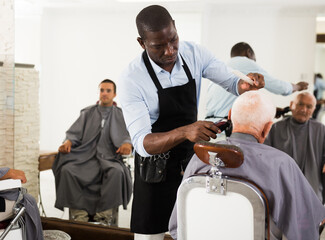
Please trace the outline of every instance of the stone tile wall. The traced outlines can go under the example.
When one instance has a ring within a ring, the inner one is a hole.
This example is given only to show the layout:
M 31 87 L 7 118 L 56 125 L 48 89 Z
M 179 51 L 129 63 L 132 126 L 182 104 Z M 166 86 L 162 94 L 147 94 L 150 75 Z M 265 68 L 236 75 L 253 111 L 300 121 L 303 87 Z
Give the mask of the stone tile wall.
M 40 125 L 39 98 L 39 73 L 33 68 L 21 68 L 15 67 L 15 89 L 14 120 L 14 164 L 15 168 L 25 171 L 28 182 L 24 185 L 32 195 L 37 199 L 38 183 L 38 167 L 39 147 Z
M 13 89 L 14 77 L 14 0 L 0 0 L 0 61 L 3 65 L 0 70 L 0 151 L 0 166 L 14 167 L 14 146 L 13 141 L 14 137 L 13 133 L 14 129 L 13 120 L 13 103 L 14 99 L 13 95 L 14 87 Z
M 22 186 L 27 188 L 29 193 L 37 199 L 38 194 L 38 166 L 39 144 L 39 99 L 38 95 L 39 91 L 39 83 L 38 72 L 34 69 L 14 68 L 14 0 L 0 0 L 0 62 L 3 64 L 0 64 L 0 167 L 7 166 L 25 171 L 28 182 Z

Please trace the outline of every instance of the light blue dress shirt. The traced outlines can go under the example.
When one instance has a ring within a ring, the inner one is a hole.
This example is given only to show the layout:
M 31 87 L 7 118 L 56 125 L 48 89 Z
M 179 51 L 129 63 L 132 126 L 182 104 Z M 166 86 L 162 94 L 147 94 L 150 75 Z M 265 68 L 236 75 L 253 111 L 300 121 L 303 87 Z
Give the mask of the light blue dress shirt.
M 279 80 L 273 77 L 267 72 L 263 69 L 254 61 L 246 57 L 237 56 L 230 59 L 227 64 L 231 69 L 238 70 L 246 75 L 249 73 L 259 73 L 264 75 L 265 89 L 273 93 L 283 95 L 285 96 L 291 94 L 293 90 L 292 84 L 288 82 Z M 210 83 L 208 87 L 207 96 L 206 111 L 207 109 L 206 117 L 213 116 L 215 117 L 207 119 L 211 121 L 216 121 L 223 117 L 228 115 L 228 113 L 232 106 L 237 96 L 234 95 L 226 91 L 217 85 L 212 83 Z
M 314 85 L 314 90 L 318 90 L 317 93 L 316 99 L 318 100 L 322 99 L 323 93 L 323 92 L 325 89 L 325 82 L 322 78 L 316 77 L 316 79 Z
M 159 106 L 157 90 L 145 67 L 141 54 L 131 62 L 128 66 L 122 73 L 119 79 L 119 96 L 126 125 L 131 137 L 133 146 L 138 153 L 143 156 L 150 156 L 143 147 L 143 141 L 145 136 L 151 132 L 151 125 L 159 118 Z M 219 60 L 210 52 L 201 46 L 190 42 L 180 42 L 178 56 L 176 63 L 171 73 L 167 72 L 156 64 L 149 58 L 151 64 L 163 88 L 167 88 L 186 84 L 188 79 L 182 65 L 181 54 L 188 66 L 192 75 L 196 82 L 197 99 L 199 100 L 200 92 L 201 78 L 206 78 L 218 84 L 234 94 L 238 95 L 237 86 L 239 78 L 234 75 L 224 62 Z

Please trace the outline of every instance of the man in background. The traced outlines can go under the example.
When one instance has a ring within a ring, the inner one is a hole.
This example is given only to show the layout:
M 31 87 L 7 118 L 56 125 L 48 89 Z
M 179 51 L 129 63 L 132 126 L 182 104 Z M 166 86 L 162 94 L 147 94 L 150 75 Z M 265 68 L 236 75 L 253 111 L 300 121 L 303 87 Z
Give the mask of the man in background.
M 323 198 L 322 194 L 323 190 L 323 185 L 322 180 L 325 169 L 324 170 L 325 156 L 325 126 L 321 123 L 311 118 L 316 106 L 316 100 L 314 96 L 306 91 L 296 96 L 294 100 L 290 104 L 292 115 L 274 124 L 264 144 L 266 144 L 276 148 L 288 154 L 294 159 L 301 170 L 314 190 L 321 202 L 323 202 Z
M 319 112 L 321 109 L 322 104 L 324 104 L 325 102 L 325 101 L 323 98 L 323 92 L 325 89 L 325 82 L 321 73 L 316 73 L 314 77 L 314 96 L 315 96 L 317 101 L 316 106 L 316 107 L 312 116 L 315 119 L 317 119 Z
M 52 169 L 55 176 L 57 200 L 54 206 L 62 210 L 64 207 L 68 207 L 70 211 L 70 218 L 74 220 L 87 222 L 92 215 L 95 221 L 108 225 L 117 226 L 118 208 L 120 204 L 126 209 L 128 203 L 132 192 L 132 185 L 130 171 L 123 162 L 122 155 L 130 155 L 132 148 L 131 141 L 126 127 L 121 109 L 113 105 L 113 100 L 116 95 L 116 85 L 112 80 L 106 79 L 100 83 L 100 100 L 98 104 L 90 106 L 82 110 L 79 117 L 66 133 L 66 140 L 59 148 L 59 153 L 55 161 Z

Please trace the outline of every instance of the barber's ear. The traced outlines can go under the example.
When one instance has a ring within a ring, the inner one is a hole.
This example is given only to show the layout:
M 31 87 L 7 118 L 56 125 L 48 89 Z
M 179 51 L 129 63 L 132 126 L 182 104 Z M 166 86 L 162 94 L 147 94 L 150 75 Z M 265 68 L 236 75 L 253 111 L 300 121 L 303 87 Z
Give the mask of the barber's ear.
M 175 20 L 172 20 L 173 24 L 176 30 Z
M 146 49 L 144 43 L 144 42 L 141 37 L 138 37 L 137 40 L 141 47 L 145 50 Z
M 247 49 L 246 52 L 246 57 L 250 59 L 251 59 L 252 55 L 252 51 L 249 49 Z
M 270 122 L 266 123 L 261 134 L 261 139 L 260 143 L 263 143 L 265 139 L 270 131 L 273 123 L 271 120 Z
M 231 108 L 228 113 L 228 120 L 231 120 Z

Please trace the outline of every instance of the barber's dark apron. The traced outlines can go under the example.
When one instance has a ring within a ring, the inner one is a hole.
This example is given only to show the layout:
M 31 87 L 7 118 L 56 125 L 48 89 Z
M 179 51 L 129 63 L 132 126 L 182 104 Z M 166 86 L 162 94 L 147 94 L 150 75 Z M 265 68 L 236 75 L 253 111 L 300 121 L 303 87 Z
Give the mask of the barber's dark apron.
M 143 181 L 139 175 L 139 158 L 137 153 L 135 157 L 135 173 L 134 190 L 131 221 L 131 231 L 136 233 L 145 234 L 153 234 L 167 232 L 168 228 L 169 219 L 175 203 L 177 191 L 182 179 L 181 171 L 184 170 L 193 154 L 193 144 L 188 140 L 180 144 L 170 150 L 170 158 L 168 159 L 166 168 L 167 172 L 165 181 L 157 183 L 148 183 Z M 158 90 L 159 108 L 160 113 L 158 119 L 152 126 L 152 132 L 166 132 L 185 125 L 191 124 L 197 120 L 197 107 L 196 84 L 183 58 L 183 68 L 188 78 L 189 82 L 184 85 L 173 87 L 163 89 L 150 63 L 146 51 L 142 55 L 147 69 L 154 83 Z

